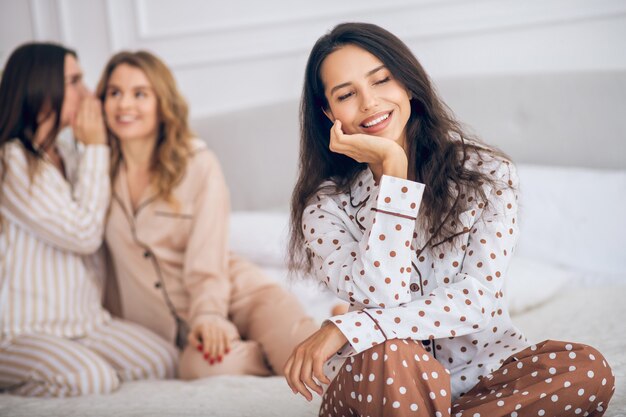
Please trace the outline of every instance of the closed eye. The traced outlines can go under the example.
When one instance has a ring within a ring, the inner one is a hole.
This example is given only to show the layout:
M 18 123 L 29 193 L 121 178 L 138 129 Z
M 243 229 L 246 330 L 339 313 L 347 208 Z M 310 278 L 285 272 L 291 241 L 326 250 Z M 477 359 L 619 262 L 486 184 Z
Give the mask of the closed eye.
M 351 92 L 350 92 L 343 94 L 339 96 L 338 95 L 338 100 L 341 101 L 343 101 L 347 99 L 353 95 L 355 93 Z
M 388 76 L 383 79 L 375 82 L 374 84 L 377 85 L 383 84 L 391 80 L 391 78 L 392 77 Z

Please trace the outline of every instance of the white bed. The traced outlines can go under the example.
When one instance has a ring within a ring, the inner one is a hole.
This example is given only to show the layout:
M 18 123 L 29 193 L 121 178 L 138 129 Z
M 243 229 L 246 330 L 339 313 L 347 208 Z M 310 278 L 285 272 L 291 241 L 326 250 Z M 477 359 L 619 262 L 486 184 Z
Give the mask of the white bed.
M 587 343 L 597 348 L 606 356 L 616 376 L 616 391 L 605 417 L 626 416 L 626 247 L 624 240 L 626 234 L 626 154 L 624 146 L 626 133 L 626 101 L 616 91 L 626 91 L 626 77 L 622 74 L 597 74 L 592 76 L 497 80 L 472 80 L 447 84 L 442 87 L 450 105 L 470 124 L 482 130 L 491 142 L 497 137 L 510 138 L 513 142 L 496 142 L 518 162 L 522 191 L 520 222 L 522 237 L 509 272 L 507 292 L 515 321 L 531 340 L 538 341 L 548 338 Z M 194 121 L 196 131 L 207 140 L 222 162 L 231 189 L 235 211 L 231 224 L 231 245 L 233 249 L 259 263 L 270 275 L 291 288 L 315 317 L 321 321 L 328 313 L 334 299 L 310 282 L 287 283 L 283 259 L 287 204 L 295 170 L 297 149 L 297 103 L 290 102 Z M 0 416 L 233 416 L 317 416 L 319 398 L 308 404 L 302 397 L 293 395 L 282 378 L 218 377 L 191 382 L 171 381 L 145 381 L 123 384 L 119 391 L 111 395 L 66 399 L 37 399 L 0 395 Z M 585 87 L 576 89 L 594 106 L 583 106 L 570 94 L 574 86 Z M 560 137 L 558 125 L 570 125 Z M 541 157 L 534 158 L 531 150 L 536 148 Z M 546 165 L 546 155 L 555 164 Z

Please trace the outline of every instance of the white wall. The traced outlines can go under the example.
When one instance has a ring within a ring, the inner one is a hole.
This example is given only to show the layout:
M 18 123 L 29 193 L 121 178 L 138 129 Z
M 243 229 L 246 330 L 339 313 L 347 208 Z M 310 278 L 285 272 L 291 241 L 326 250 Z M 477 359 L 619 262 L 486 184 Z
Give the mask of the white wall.
M 286 0 L 230 0 L 226 2 L 194 0 L 0 0 L 0 63 L 4 64 L 13 47 L 32 39 L 58 41 L 77 49 L 89 84 L 94 87 L 102 67 L 111 53 L 123 49 L 146 48 L 161 56 L 172 68 L 195 116 L 211 114 L 299 97 L 306 57 L 315 40 L 335 24 L 342 21 L 369 21 L 386 27 L 407 42 L 435 80 L 478 75 L 626 70 L 626 1 L 620 0 L 433 0 L 357 0 L 301 2 Z

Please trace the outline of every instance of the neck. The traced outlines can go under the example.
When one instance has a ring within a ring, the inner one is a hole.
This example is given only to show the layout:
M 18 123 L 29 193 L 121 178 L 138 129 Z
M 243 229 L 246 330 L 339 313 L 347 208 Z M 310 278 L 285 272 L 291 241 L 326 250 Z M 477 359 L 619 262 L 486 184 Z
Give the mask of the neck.
M 149 171 L 152 159 L 154 148 L 156 143 L 156 139 L 150 138 L 145 139 L 139 139 L 123 141 L 120 141 L 120 146 L 124 161 L 128 169 L 134 171 Z

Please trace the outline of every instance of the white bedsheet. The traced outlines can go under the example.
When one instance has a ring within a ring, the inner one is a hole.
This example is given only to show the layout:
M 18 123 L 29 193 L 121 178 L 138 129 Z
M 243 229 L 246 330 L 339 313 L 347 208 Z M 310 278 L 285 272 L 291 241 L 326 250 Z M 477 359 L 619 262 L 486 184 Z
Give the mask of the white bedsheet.
M 0 415 L 9 417 L 18 416 L 61 416 L 65 417 L 82 416 L 151 416 L 156 417 L 167 416 L 274 417 L 316 416 L 320 401 L 316 398 L 311 404 L 292 393 L 282 378 L 234 377 L 217 377 L 192 382 L 172 381 L 146 381 L 123 384 L 119 391 L 109 396 L 94 396 L 66 399 L 39 399 L 0 395 Z M 540 341 L 547 338 L 573 341 L 591 344 L 602 352 L 612 366 L 617 379 L 616 391 L 605 417 L 626 417 L 626 324 L 626 286 L 613 286 L 600 289 L 577 289 L 561 295 L 540 307 L 514 319 L 532 341 Z

